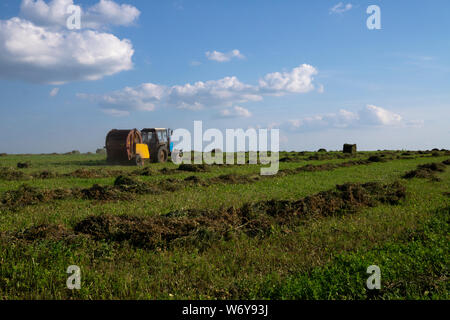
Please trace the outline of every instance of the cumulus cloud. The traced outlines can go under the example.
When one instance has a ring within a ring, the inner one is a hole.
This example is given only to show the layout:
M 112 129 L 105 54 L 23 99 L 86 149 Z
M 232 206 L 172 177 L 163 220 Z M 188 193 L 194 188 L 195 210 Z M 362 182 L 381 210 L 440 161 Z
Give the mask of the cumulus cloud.
M 358 121 L 358 114 L 342 109 L 337 113 L 332 113 L 328 114 L 311 116 L 300 119 L 292 119 L 279 126 L 287 129 L 291 131 L 311 131 L 324 129 L 329 128 L 345 128 L 350 126 Z
M 284 123 L 278 124 L 279 127 L 292 131 L 302 132 L 338 128 L 346 128 L 366 126 L 410 126 L 411 123 L 417 123 L 417 121 L 412 121 L 404 122 L 400 115 L 380 107 L 369 105 L 356 112 L 354 112 L 342 109 L 337 113 L 332 113 L 321 115 L 317 115 L 300 119 L 296 119 L 290 120 Z
M 62 33 L 48 30 L 34 25 L 30 22 L 17 18 L 4 21 L 0 21 L 0 76 L 10 79 L 19 79 L 33 82 L 59 84 L 71 81 L 82 80 L 98 80 L 105 76 L 132 69 L 132 57 L 134 53 L 131 43 L 127 40 L 121 40 L 111 34 L 97 32 L 90 30 L 79 32 L 72 32 Z
M 242 54 L 241 54 L 239 50 L 235 49 L 227 53 L 223 53 L 218 51 L 211 51 L 213 52 L 207 51 L 205 54 L 208 59 L 211 60 L 219 62 L 227 62 L 234 58 L 243 59 L 246 57 Z
M 149 111 L 154 110 L 155 106 L 168 107 L 172 107 L 181 109 L 198 110 L 213 106 L 217 107 L 230 106 L 234 103 L 250 101 L 257 101 L 262 99 L 257 93 L 257 88 L 245 84 L 241 82 L 235 77 L 226 77 L 219 80 L 212 80 L 204 82 L 200 81 L 193 84 L 177 85 L 169 87 L 150 83 L 146 83 L 134 88 L 127 87 L 123 89 L 102 95 L 91 95 L 79 94 L 78 97 L 83 98 L 87 98 L 98 103 L 101 108 L 106 109 L 126 110 Z
M 232 76 L 217 80 L 211 80 L 204 82 L 200 81 L 193 84 L 177 85 L 170 88 L 167 93 L 167 103 L 169 106 L 187 109 L 203 109 L 204 107 L 215 106 L 229 106 L 235 103 L 240 103 L 250 101 L 258 101 L 263 98 L 258 93 L 256 88 L 250 85 L 240 82 L 237 77 Z
M 222 78 L 218 80 L 201 81 L 182 85 L 166 86 L 150 83 L 146 83 L 134 88 L 127 87 L 123 89 L 101 95 L 77 95 L 81 98 L 87 98 L 99 104 L 101 108 L 127 111 L 134 110 L 152 111 L 155 107 L 168 107 L 193 110 L 200 110 L 206 108 L 223 108 L 233 116 L 246 116 L 245 110 L 239 109 L 230 109 L 233 105 L 253 101 L 261 101 L 265 95 L 275 95 L 279 96 L 290 93 L 304 93 L 314 90 L 312 76 L 318 72 L 312 66 L 303 65 L 290 72 L 280 74 L 282 79 L 274 79 L 274 74 L 269 74 L 261 80 L 257 86 L 243 83 L 235 76 Z
M 394 125 L 402 123 L 402 117 L 399 115 L 391 112 L 385 109 L 372 105 L 367 105 L 365 109 L 362 109 L 359 113 L 359 117 L 362 122 L 367 124 L 376 125 Z
M 145 83 L 136 88 L 126 87 L 125 89 L 112 92 L 112 93 L 100 96 L 95 96 L 78 95 L 82 98 L 89 98 L 97 101 L 104 110 L 120 110 L 127 111 L 131 110 L 144 111 L 153 111 L 155 108 L 155 104 L 166 94 L 165 87 L 149 83 Z
M 281 95 L 288 93 L 303 93 L 308 92 L 314 89 L 313 80 L 313 76 L 317 74 L 317 70 L 311 65 L 304 64 L 300 66 L 295 68 L 289 72 L 281 72 L 270 73 L 266 75 L 263 79 L 260 79 L 259 84 L 260 89 L 268 94 Z
M 234 106 L 233 108 L 229 108 L 221 110 L 220 109 L 219 116 L 219 117 L 224 118 L 246 118 L 251 117 L 252 114 L 251 113 L 248 109 L 238 106 Z
M 129 26 L 136 22 L 140 15 L 140 11 L 133 6 L 126 4 L 119 4 L 110 0 L 102 0 L 85 10 L 80 6 L 75 4 L 73 0 L 51 0 L 48 3 L 42 0 L 23 0 L 21 4 L 20 13 L 20 17 L 29 21 L 36 25 L 41 26 L 59 28 L 65 28 L 67 19 L 71 15 L 68 11 L 69 6 L 75 6 L 79 8 L 81 12 L 81 27 L 86 28 L 99 29 L 108 26 Z
M 345 4 L 341 2 L 340 2 L 331 8 L 330 9 L 330 14 L 341 14 L 350 10 L 353 8 L 353 5 L 350 3 Z
M 105 25 L 128 26 L 132 25 L 136 22 L 140 15 L 140 11 L 135 7 L 127 4 L 123 4 L 119 5 L 113 1 L 105 0 L 100 0 L 100 2 L 95 5 L 87 10 L 85 17 L 86 23 L 86 27 L 95 28 L 100 28 Z
M 125 39 L 121 40 L 112 34 L 89 29 L 74 31 L 55 27 L 62 22 L 64 7 L 73 2 L 69 0 L 53 0 L 47 5 L 43 0 L 23 0 L 21 14 L 29 19 L 15 17 L 8 20 L 0 20 L 0 77 L 39 83 L 61 84 L 72 81 L 87 80 L 97 80 L 109 75 L 132 69 L 132 58 L 134 51 L 131 42 Z M 110 1 L 100 1 L 98 6 L 108 6 Z

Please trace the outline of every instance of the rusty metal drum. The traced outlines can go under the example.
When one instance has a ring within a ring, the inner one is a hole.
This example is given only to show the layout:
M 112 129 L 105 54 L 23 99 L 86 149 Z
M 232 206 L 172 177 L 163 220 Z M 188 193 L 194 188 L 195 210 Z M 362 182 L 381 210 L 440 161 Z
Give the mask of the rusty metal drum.
M 123 162 L 129 162 L 135 158 L 136 150 L 136 144 L 139 144 L 143 142 L 142 137 L 140 131 L 136 129 L 126 130 L 122 130 L 112 129 L 107 135 L 106 139 L 106 143 L 107 161 L 112 163 Z

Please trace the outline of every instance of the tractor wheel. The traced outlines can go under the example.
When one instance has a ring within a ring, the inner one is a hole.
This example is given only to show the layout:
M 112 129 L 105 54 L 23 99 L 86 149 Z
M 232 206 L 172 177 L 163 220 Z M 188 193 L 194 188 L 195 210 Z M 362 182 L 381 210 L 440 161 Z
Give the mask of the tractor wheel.
M 166 162 L 168 157 L 167 150 L 165 148 L 161 148 L 158 150 L 157 157 L 157 162 L 161 163 L 165 163 Z

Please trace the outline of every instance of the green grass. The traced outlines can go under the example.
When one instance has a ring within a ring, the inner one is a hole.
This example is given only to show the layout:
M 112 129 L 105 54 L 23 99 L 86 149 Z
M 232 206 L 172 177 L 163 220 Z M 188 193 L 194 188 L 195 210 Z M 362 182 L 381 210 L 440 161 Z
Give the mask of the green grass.
M 406 233 L 402 242 L 388 242 L 368 250 L 360 249 L 353 252 L 336 255 L 330 263 L 306 273 L 302 273 L 291 276 L 281 281 L 277 280 L 273 281 L 269 278 L 261 287 L 256 296 L 271 299 L 366 299 L 370 298 L 385 299 L 424 299 L 449 299 L 449 290 L 448 273 L 450 248 L 449 243 L 450 228 L 448 218 L 450 211 L 450 207 L 439 210 L 425 223 L 423 227 L 410 234 Z M 367 267 L 371 265 L 376 265 L 380 267 L 382 279 L 382 286 L 380 290 L 369 290 L 364 287 L 368 276 Z
M 86 237 L 60 241 L 45 240 L 27 241 L 12 241 L 6 237 L 0 237 L 0 299 L 229 299 L 233 298 L 254 299 L 364 299 L 369 298 L 392 299 L 448 299 L 448 215 L 449 197 L 443 194 L 450 191 L 450 169 L 438 174 L 439 182 L 422 179 L 401 180 L 403 174 L 421 164 L 446 160 L 448 156 L 396 160 L 337 169 L 330 171 L 307 172 L 279 177 L 273 177 L 249 184 L 218 184 L 205 187 L 188 185 L 175 192 L 167 192 L 160 195 L 143 195 L 132 201 L 105 202 L 82 200 L 55 201 L 12 211 L 0 207 L 0 233 L 17 232 L 32 226 L 46 223 L 63 225 L 70 229 L 87 216 L 100 214 L 149 216 L 163 214 L 174 210 L 237 207 L 247 202 L 275 199 L 292 200 L 333 188 L 338 183 L 375 181 L 387 183 L 400 179 L 407 188 L 407 197 L 399 206 L 385 205 L 372 208 L 364 208 L 357 213 L 336 217 L 306 219 L 297 228 L 286 230 L 275 228 L 268 237 L 254 238 L 238 233 L 230 239 L 207 240 L 201 245 L 180 245 L 167 249 L 150 250 L 134 247 L 128 244 L 99 241 Z M 18 162 L 30 161 L 32 165 L 27 171 L 51 170 L 62 173 L 68 173 L 80 168 L 109 168 L 100 155 L 35 155 L 0 157 L 0 166 L 14 166 Z M 183 179 L 192 175 L 208 178 L 230 173 L 249 174 L 259 172 L 259 166 L 245 165 L 228 167 L 213 167 L 210 172 L 200 173 L 182 172 L 174 174 L 140 177 L 143 181 L 155 182 L 165 179 Z M 80 187 L 89 187 L 93 184 L 112 185 L 113 177 L 97 179 L 58 178 L 45 180 L 34 179 L 24 183 L 46 189 Z M 377 294 L 372 294 L 365 289 L 366 267 L 377 263 L 382 269 L 382 290 Z M 65 289 L 67 267 L 74 264 L 82 268 L 82 288 L 78 292 Z M 307 164 L 344 162 L 350 159 L 301 161 L 280 163 L 280 168 L 294 168 Z M 0 192 L 15 189 L 25 181 L 0 181 Z M 174 164 L 150 164 L 153 169 L 176 168 Z M 114 165 L 113 169 L 133 171 L 135 167 Z M 363 159 L 371 154 L 364 153 L 357 156 Z

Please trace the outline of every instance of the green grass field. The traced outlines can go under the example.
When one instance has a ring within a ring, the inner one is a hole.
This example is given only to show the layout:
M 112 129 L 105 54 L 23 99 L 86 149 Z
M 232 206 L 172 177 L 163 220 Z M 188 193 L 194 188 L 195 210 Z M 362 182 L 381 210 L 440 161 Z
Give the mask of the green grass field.
M 108 166 L 103 155 L 7 155 L 0 158 L 0 299 L 448 299 L 450 184 L 450 169 L 441 163 L 450 158 L 448 151 L 435 152 L 360 152 L 354 157 L 341 158 L 339 153 L 281 153 L 280 173 L 270 177 L 259 177 L 260 165 L 210 166 L 203 172 L 179 171 L 176 164 L 149 164 L 146 176 L 134 166 Z M 363 184 L 367 182 L 377 182 L 384 187 L 383 192 L 356 188 L 350 200 L 335 187 L 347 183 Z M 71 264 L 81 267 L 81 290 L 70 290 L 66 288 L 67 269 Z M 381 268 L 381 290 L 366 289 L 367 269 L 372 264 Z M 423 178 L 402 178 L 406 173 L 428 163 L 439 163 L 440 167 Z M 397 180 L 404 187 L 405 194 L 394 201 L 384 199 Z M 111 193 L 111 200 L 85 193 L 96 184 Z M 118 175 L 131 178 L 141 191 L 117 184 Z M 109 226 L 88 225 L 94 217 L 103 217 Z M 378 156 L 383 159 L 346 165 L 350 161 L 366 160 L 371 156 Z M 29 162 L 29 168 L 17 169 L 17 162 Z M 307 165 L 315 165 L 314 169 L 294 170 Z M 24 197 L 24 185 L 32 187 Z M 260 204 L 275 203 L 280 209 Z M 298 201 L 304 198 L 301 209 L 297 208 Z

